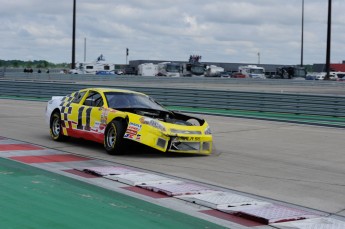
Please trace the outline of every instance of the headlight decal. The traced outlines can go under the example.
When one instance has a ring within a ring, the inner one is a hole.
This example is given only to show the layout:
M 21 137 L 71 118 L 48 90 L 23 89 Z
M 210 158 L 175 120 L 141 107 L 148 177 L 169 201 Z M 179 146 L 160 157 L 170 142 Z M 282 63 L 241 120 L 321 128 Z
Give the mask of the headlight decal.
M 171 132 L 175 134 L 188 134 L 201 135 L 201 131 L 196 131 L 186 130 L 170 129 Z
M 142 117 L 141 119 L 140 117 L 140 121 L 142 124 L 146 124 L 162 131 L 165 132 L 166 130 L 164 126 L 165 125 L 163 125 L 158 121 L 154 119 L 146 117 Z

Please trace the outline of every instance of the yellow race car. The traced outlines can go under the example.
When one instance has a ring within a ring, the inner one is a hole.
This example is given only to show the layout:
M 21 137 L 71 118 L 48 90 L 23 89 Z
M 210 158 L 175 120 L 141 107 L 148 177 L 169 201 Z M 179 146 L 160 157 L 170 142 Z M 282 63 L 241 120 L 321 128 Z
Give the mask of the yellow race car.
M 126 139 L 137 142 L 163 152 L 187 153 L 209 155 L 212 151 L 212 136 L 208 123 L 203 119 L 168 110 L 150 97 L 142 93 L 126 90 L 102 88 L 90 88 L 77 91 L 65 96 L 53 96 L 47 105 L 46 112 L 46 120 L 50 128 L 50 134 L 53 140 L 58 141 L 64 140 L 68 136 L 103 143 L 106 150 L 109 154 L 118 154 L 123 152 L 123 140 Z

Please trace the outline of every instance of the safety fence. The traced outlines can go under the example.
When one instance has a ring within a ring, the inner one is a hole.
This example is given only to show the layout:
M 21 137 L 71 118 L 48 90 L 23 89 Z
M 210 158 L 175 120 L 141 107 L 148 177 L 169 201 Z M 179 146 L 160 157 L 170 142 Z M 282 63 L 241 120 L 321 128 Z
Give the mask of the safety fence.
M 243 86 L 247 85 L 276 86 L 284 86 L 297 88 L 302 87 L 328 87 L 340 89 L 345 91 L 345 83 L 333 81 L 315 80 L 299 80 L 277 79 L 241 79 L 231 78 L 209 77 L 162 77 L 148 76 L 126 75 L 103 75 L 81 74 L 62 74 L 51 72 L 48 74 L 44 72 L 40 73 L 34 72 L 35 73 L 11 72 L 5 71 L 3 78 L 7 80 L 25 80 L 46 81 L 69 82 L 81 82 L 85 81 L 96 82 L 104 82 L 115 81 L 122 84 L 127 83 L 154 83 L 158 80 L 160 84 L 164 84 L 166 86 L 177 84 L 185 84 L 192 85 L 190 84 L 207 85 L 219 85 L 223 86 L 230 85 L 239 85 Z
M 250 92 L 228 91 L 220 90 L 192 89 L 163 88 L 124 86 L 107 86 L 107 87 L 133 90 L 148 94 L 159 101 L 164 105 L 169 106 L 175 106 L 208 109 L 236 110 L 262 112 L 284 113 L 302 115 L 313 115 L 343 118 L 345 117 L 345 96 L 327 96 L 298 94 L 276 93 Z M 35 98 L 43 98 L 48 100 L 52 95 L 64 95 L 77 90 L 91 86 L 86 84 L 81 84 L 49 82 L 38 82 L 10 81 L 2 80 L 0 83 L 0 96 L 21 96 Z M 92 85 L 92 87 L 104 87 L 104 85 Z
M 4 78 L 5 74 L 5 67 L 0 67 L 0 78 Z

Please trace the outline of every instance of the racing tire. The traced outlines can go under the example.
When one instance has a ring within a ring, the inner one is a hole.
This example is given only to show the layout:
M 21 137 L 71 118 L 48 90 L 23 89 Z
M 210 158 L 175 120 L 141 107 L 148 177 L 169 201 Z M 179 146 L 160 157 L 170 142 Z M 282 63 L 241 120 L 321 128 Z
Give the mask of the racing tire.
M 114 155 L 118 155 L 123 153 L 123 148 L 124 150 L 123 143 L 123 138 L 125 130 L 125 126 L 124 122 L 118 120 L 114 120 L 108 124 L 105 131 L 104 138 L 104 147 L 109 154 Z
M 61 116 L 59 112 L 54 112 L 51 117 L 50 120 L 50 134 L 51 138 L 55 141 L 63 141 L 67 139 L 67 136 L 63 135 L 62 131 L 61 122 Z

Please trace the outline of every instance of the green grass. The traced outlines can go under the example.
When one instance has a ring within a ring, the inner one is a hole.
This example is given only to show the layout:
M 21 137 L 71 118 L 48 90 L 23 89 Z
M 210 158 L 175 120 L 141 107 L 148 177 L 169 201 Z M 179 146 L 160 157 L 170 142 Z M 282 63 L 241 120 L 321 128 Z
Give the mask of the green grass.
M 184 228 L 192 229 L 207 228 L 223 228 L 223 227 L 201 219 L 197 218 L 135 198 L 108 190 L 66 177 L 23 164 L 5 159 L 0 157 L 0 229 L 7 229 L 91 229 L 99 228 L 106 229 L 124 229 L 133 228 L 137 229 Z

